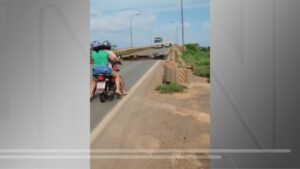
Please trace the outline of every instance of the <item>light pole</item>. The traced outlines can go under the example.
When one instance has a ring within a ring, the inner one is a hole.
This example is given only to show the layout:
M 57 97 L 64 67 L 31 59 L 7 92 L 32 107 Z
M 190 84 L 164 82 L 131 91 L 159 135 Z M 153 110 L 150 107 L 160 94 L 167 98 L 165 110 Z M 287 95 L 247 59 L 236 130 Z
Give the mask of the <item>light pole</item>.
M 132 33 L 133 35 L 132 30 L 132 22 L 135 16 L 139 16 L 141 14 L 139 13 L 134 14 L 136 15 L 131 16 L 130 21 L 130 40 L 131 48 L 133 48 L 133 40 L 132 40 L 133 38 L 132 35 L 133 37 Z
M 181 17 L 182 31 L 182 41 L 183 51 L 184 49 L 184 22 L 183 9 L 183 0 L 181 0 Z
M 175 37 L 175 41 L 177 45 L 178 43 L 178 30 L 177 23 L 176 23 L 172 21 L 169 22 L 172 23 L 175 25 L 176 30 L 175 34 L 176 32 Z
M 154 35 L 153 28 L 151 30 L 151 34 L 150 47 L 153 43 L 153 41 L 154 37 L 153 39 Z

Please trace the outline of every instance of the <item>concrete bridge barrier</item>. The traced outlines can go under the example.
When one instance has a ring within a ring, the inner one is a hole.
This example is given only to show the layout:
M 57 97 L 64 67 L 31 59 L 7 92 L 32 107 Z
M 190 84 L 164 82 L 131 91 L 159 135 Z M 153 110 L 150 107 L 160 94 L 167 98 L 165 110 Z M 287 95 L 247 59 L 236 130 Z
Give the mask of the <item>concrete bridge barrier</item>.
M 163 82 L 166 83 L 176 83 L 187 86 L 190 84 L 192 75 L 192 69 L 184 63 L 183 65 L 181 62 L 179 67 L 178 63 L 176 61 L 176 55 L 178 55 L 178 49 L 174 48 L 172 48 L 169 55 L 167 60 L 165 64 L 164 65 L 164 73 Z M 180 59 L 180 62 L 184 61 L 181 59 Z

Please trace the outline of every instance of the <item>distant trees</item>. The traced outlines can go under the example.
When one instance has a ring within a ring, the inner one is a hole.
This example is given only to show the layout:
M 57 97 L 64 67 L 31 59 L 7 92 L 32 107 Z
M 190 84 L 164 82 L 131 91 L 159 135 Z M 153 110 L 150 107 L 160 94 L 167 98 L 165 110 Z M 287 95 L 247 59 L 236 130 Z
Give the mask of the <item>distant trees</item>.
M 199 46 L 201 45 L 197 43 L 189 43 L 191 44 L 186 44 L 186 48 L 190 50 L 191 51 L 195 51 L 200 50 L 204 52 L 210 52 L 210 46 L 206 47 Z
M 112 49 L 115 50 L 113 49 L 117 49 L 117 45 L 113 44 L 115 45 L 112 45 Z
M 186 49 L 182 57 L 185 61 L 187 63 L 193 66 L 193 71 L 196 76 L 200 76 L 210 78 L 210 47 L 202 47 L 198 44 L 196 43 L 192 43 L 194 44 L 188 44 L 186 45 Z

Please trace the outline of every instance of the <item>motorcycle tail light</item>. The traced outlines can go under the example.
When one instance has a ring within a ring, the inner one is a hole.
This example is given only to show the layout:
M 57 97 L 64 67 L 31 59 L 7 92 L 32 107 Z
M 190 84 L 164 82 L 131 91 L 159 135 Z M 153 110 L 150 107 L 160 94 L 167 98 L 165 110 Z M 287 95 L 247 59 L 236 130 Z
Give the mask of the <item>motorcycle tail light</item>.
M 97 80 L 100 81 L 104 81 L 105 79 L 105 77 L 104 76 L 101 76 L 97 77 Z

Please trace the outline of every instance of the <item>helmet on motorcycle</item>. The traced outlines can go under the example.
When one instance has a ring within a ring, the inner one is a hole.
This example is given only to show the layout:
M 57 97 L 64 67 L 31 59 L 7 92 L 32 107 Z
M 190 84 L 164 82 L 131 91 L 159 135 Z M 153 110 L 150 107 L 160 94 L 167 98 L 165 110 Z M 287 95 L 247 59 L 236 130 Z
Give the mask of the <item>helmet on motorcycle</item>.
M 104 49 L 109 50 L 111 50 L 111 43 L 107 40 L 102 43 L 102 44 L 104 48 Z
M 92 49 L 99 48 L 101 45 L 102 44 L 98 41 L 94 41 L 90 44 L 91 48 Z

